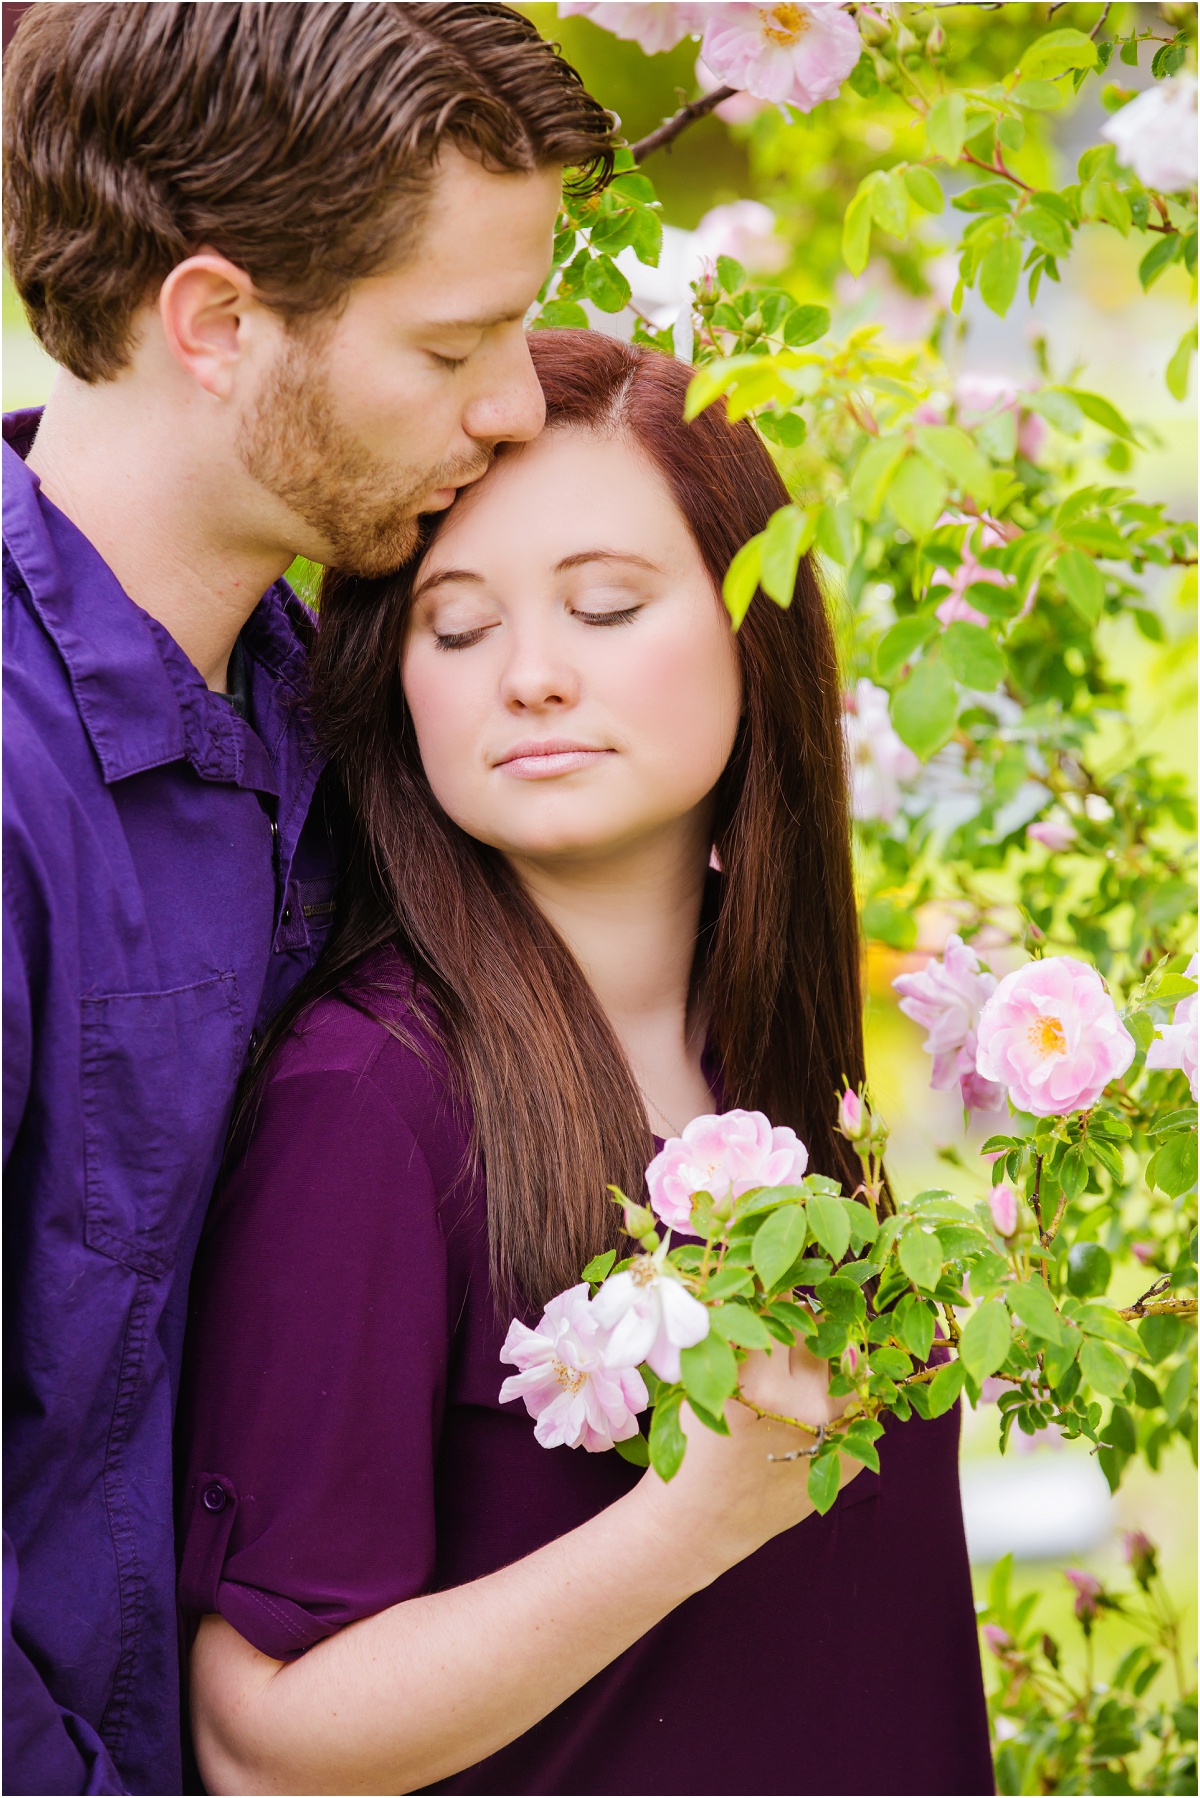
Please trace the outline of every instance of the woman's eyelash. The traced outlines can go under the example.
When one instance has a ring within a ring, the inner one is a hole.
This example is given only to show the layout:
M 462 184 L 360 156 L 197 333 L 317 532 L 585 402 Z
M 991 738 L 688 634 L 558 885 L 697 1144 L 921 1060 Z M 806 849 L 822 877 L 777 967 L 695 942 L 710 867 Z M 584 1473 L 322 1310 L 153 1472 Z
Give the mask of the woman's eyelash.
M 618 611 L 611 611 L 592 613 L 576 609 L 574 615 L 586 624 L 603 627 L 624 624 L 632 621 L 641 609 L 641 605 L 634 605 Z
M 453 358 L 430 352 L 434 360 L 439 366 L 451 370 L 464 366 L 469 357 L 465 356 L 457 358 Z
M 443 634 L 434 632 L 435 646 L 440 650 L 455 650 L 470 647 L 481 640 L 490 627 L 479 627 L 468 631 Z

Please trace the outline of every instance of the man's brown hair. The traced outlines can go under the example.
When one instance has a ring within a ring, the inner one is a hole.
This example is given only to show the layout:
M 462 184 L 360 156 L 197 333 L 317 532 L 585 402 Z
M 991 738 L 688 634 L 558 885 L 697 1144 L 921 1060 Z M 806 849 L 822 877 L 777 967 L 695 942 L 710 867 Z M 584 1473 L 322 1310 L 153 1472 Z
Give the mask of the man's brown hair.
M 247 271 L 264 300 L 293 318 L 335 309 L 350 284 L 399 259 L 421 221 L 439 148 L 449 142 L 495 172 L 562 164 L 597 186 L 611 173 L 613 120 L 587 93 L 576 73 L 524 18 L 505 5 L 462 0 L 411 5 L 373 0 L 286 0 L 77 4 L 46 1 L 25 15 L 5 56 L 5 242 L 10 269 L 36 334 L 52 357 L 86 382 L 112 378 L 128 360 L 132 317 L 177 263 L 206 246 Z

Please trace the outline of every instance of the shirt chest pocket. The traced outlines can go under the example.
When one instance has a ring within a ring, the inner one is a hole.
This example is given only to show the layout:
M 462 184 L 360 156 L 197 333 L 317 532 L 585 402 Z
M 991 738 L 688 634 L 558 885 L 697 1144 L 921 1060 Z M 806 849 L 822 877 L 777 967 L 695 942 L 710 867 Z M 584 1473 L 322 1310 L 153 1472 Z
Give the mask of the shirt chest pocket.
M 216 1172 L 244 1048 L 236 979 L 230 973 L 170 991 L 85 997 L 82 1003 L 82 1082 L 85 1149 L 85 1235 L 90 1246 L 148 1276 L 159 1278 L 171 1269 L 181 1235 Z

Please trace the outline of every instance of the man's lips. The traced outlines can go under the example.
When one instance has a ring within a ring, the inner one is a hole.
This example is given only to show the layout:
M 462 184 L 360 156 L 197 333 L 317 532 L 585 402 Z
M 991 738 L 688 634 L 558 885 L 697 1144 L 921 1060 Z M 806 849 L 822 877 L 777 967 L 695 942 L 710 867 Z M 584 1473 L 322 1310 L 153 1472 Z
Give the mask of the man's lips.
M 511 748 L 493 765 L 509 775 L 524 779 L 542 779 L 574 772 L 593 765 L 613 751 L 565 739 L 523 740 Z

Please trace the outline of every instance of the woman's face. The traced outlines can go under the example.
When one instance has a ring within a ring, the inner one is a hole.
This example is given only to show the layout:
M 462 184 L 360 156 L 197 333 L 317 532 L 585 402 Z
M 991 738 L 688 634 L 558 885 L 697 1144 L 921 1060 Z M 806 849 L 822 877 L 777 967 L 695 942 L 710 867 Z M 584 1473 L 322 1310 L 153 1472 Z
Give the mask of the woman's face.
M 659 472 L 627 439 L 567 429 L 547 431 L 531 445 L 500 458 L 489 475 L 457 503 L 420 566 L 401 673 L 427 779 L 443 810 L 470 835 L 518 859 L 541 861 L 618 853 L 688 821 L 707 830 L 707 801 L 732 751 L 741 705 L 740 674 L 729 622 L 681 514 Z

